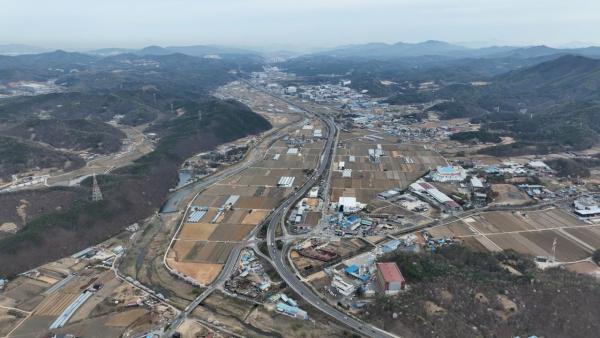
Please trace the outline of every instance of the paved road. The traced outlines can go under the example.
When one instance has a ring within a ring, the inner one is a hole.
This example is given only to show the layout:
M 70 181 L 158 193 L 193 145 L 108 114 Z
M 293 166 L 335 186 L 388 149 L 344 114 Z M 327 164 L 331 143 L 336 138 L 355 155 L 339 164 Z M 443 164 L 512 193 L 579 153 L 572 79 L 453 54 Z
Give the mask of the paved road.
M 187 186 L 177 191 L 170 196 L 164 204 L 161 210 L 162 213 L 178 211 L 181 200 L 193 192 L 198 192 L 224 179 L 237 174 L 260 161 L 274 142 L 287 135 L 286 131 L 284 126 L 269 136 L 267 147 L 263 155 L 259 146 L 253 147 L 250 159 L 239 165 L 233 166 L 222 171 L 205 179 L 201 182 Z M 223 285 L 230 277 L 238 261 L 242 249 L 247 245 L 245 241 L 234 247 L 222 269 L 217 277 L 205 291 L 204 291 L 187 306 L 171 323 L 169 329 L 164 332 L 163 337 L 171 337 L 175 330 L 199 304 L 203 302 L 211 293 Z M 246 238 L 254 238 L 261 227 L 257 225 Z M 302 120 L 290 126 L 303 124 Z M 165 266 L 170 269 L 165 261 Z M 173 244 L 172 240 L 169 247 Z
M 297 277 L 284 262 L 286 250 L 281 251 L 276 248 L 276 229 L 284 217 L 289 207 L 293 205 L 307 193 L 318 181 L 331 164 L 331 157 L 333 150 L 333 146 L 337 133 L 337 127 L 331 116 L 325 116 L 321 114 L 309 111 L 291 101 L 263 91 L 269 95 L 281 100 L 301 110 L 306 114 L 318 117 L 327 125 L 328 131 L 326 145 L 317 168 L 308 180 L 283 202 L 266 220 L 268 224 L 267 242 L 269 252 L 275 268 L 284 281 L 302 298 L 313 306 L 354 331 L 369 337 L 386 338 L 395 336 L 368 324 L 360 321 L 338 310 L 324 301 L 301 281 Z M 243 242 L 234 248 L 230 254 L 227 261 L 216 280 L 200 295 L 192 302 L 171 322 L 170 329 L 166 331 L 163 337 L 170 337 L 174 331 L 199 304 L 215 290 L 221 286 L 230 276 L 237 263 L 239 255 L 243 247 Z M 254 237 L 260 227 L 255 227 L 248 238 Z M 213 179 L 206 183 L 206 186 L 213 184 L 219 179 Z M 176 205 L 180 201 L 174 201 Z M 228 172 L 228 176 L 233 174 Z
M 347 315 L 324 301 L 300 280 L 285 262 L 285 253 L 287 248 L 284 247 L 282 251 L 277 249 L 276 240 L 276 230 L 284 217 L 288 209 L 306 194 L 320 178 L 330 166 L 332 158 L 333 144 L 337 134 L 337 128 L 333 119 L 329 116 L 324 116 L 320 114 L 310 112 L 288 100 L 282 99 L 289 104 L 319 117 L 328 127 L 328 137 L 326 145 L 318 167 L 309 180 L 292 195 L 287 198 L 273 213 L 268 225 L 267 242 L 269 254 L 271 257 L 275 268 L 278 273 L 287 284 L 291 288 L 301 297 L 310 304 L 352 330 L 368 337 L 395 337 L 386 332 Z

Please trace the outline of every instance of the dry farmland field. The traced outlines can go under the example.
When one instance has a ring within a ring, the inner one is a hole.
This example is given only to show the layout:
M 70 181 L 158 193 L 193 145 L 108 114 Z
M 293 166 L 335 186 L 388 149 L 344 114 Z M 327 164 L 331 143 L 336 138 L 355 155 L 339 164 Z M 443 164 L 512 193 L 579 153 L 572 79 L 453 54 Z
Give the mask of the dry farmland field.
M 334 159 L 331 185 L 332 189 L 332 201 L 337 201 L 341 196 L 356 197 L 359 202 L 367 203 L 376 197 L 379 192 L 395 188 L 405 189 L 413 182 L 425 174 L 428 170 L 447 163 L 445 160 L 435 152 L 426 148 L 422 145 L 393 143 L 386 139 L 370 139 L 361 137 L 361 134 L 341 132 L 340 141 Z M 376 164 L 369 156 L 369 149 L 376 149 L 380 144 L 384 154 Z M 343 177 L 340 162 L 344 163 L 343 169 L 352 169 L 351 177 Z
M 215 184 L 200 193 L 192 202 L 193 206 L 208 208 L 207 212 L 196 222 L 190 222 L 187 213 L 184 217 L 184 222 L 167 254 L 167 264 L 177 271 L 205 285 L 213 281 L 220 271 L 234 247 L 241 244 L 256 227 L 260 225 L 285 197 L 305 181 L 311 169 L 316 166 L 324 141 L 312 137 L 314 128 L 323 128 L 313 120 L 310 125 L 311 129 L 300 128 L 290 133 L 288 138 L 276 141 L 267 151 L 263 159 L 239 173 Z M 279 187 L 278 183 L 282 177 L 293 177 L 293 184 L 288 187 Z
M 552 256 L 552 245 L 556 239 L 556 260 L 562 262 L 575 262 L 589 257 L 594 250 L 600 248 L 600 225 L 587 223 L 558 208 L 551 208 L 545 210 L 522 212 L 496 211 L 492 212 L 485 212 L 474 216 L 470 216 L 444 226 L 433 228 L 429 232 L 436 237 L 457 237 L 462 239 L 466 244 L 474 249 L 484 251 L 498 251 L 506 249 L 513 249 L 522 253 L 534 256 Z

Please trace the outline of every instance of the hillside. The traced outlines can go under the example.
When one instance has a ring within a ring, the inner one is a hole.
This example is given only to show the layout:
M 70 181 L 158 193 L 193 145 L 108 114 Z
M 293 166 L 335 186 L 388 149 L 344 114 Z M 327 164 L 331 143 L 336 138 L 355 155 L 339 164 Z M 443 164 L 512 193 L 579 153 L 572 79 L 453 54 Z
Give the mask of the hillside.
M 42 147 L 30 142 L 21 141 L 10 137 L 0 136 L 0 178 L 6 181 L 11 179 L 11 175 L 32 170 L 54 168 L 62 170 L 72 170 L 81 167 L 85 162 L 77 156 L 65 153 Z
M 495 79 L 499 84 L 510 87 L 512 91 L 523 91 L 535 93 L 542 95 L 554 96 L 557 100 L 581 100 L 598 99 L 600 96 L 599 92 L 600 88 L 600 60 L 587 58 L 581 56 L 567 55 L 555 60 L 542 63 L 526 69 L 513 71 L 499 76 Z
M 438 110 L 447 118 L 476 116 L 472 120 L 484 124 L 489 129 L 507 133 L 539 150 L 541 145 L 547 148 L 564 147 L 575 149 L 584 149 L 600 142 L 600 61 L 579 56 L 568 55 L 530 67 L 513 71 L 493 78 L 491 85 L 481 87 L 449 85 L 434 94 L 436 98 L 454 99 L 454 106 L 464 107 L 447 115 L 443 108 Z M 494 148 L 486 151 L 494 153 Z
M 32 119 L 23 122 L 4 131 L 0 130 L 0 134 L 16 137 L 26 140 L 47 144 L 53 147 L 78 151 L 85 150 L 93 153 L 104 154 L 116 152 L 121 148 L 122 140 L 127 136 L 118 129 L 105 123 L 96 120 L 76 119 L 61 120 L 53 119 L 34 120 Z
M 600 315 L 600 310 L 595 304 L 600 295 L 600 284 L 592 277 L 578 274 L 561 269 L 541 271 L 536 268 L 530 258 L 508 251 L 493 254 L 473 252 L 462 246 L 445 248 L 434 254 L 414 254 L 400 253 L 383 258 L 384 261 L 396 261 L 411 289 L 395 297 L 381 297 L 367 307 L 364 318 L 401 337 L 514 337 L 518 336 L 561 337 L 581 337 L 594 336 L 600 327 L 595 318 Z
M 177 180 L 177 172 L 184 159 L 196 153 L 211 149 L 222 143 L 266 130 L 271 127 L 268 121 L 253 112 L 247 107 L 239 103 L 205 97 L 201 100 L 180 102 L 174 107 L 183 109 L 187 112 L 179 117 L 161 122 L 153 128 L 162 138 L 153 152 L 141 158 L 132 165 L 113 171 L 110 175 L 97 177 L 105 198 L 102 202 L 93 203 L 89 200 L 91 185 L 90 178 L 82 183 L 84 189 L 72 189 L 78 192 L 76 197 L 71 196 L 72 204 L 60 211 L 54 211 L 30 220 L 16 235 L 0 240 L 0 275 L 9 276 L 26 270 L 57 258 L 69 255 L 76 251 L 103 240 L 121 231 L 126 226 L 156 212 Z M 13 198 L 20 198 L 17 193 Z
M 17 121 L 25 119 L 49 118 L 56 119 L 93 119 L 103 121 L 109 121 L 116 115 L 124 115 L 122 123 L 136 125 L 152 121 L 159 115 L 160 107 L 154 104 L 152 92 L 140 90 L 136 91 L 114 90 L 116 91 L 73 92 L 57 93 L 35 96 L 19 97 L 0 101 L 0 118 Z

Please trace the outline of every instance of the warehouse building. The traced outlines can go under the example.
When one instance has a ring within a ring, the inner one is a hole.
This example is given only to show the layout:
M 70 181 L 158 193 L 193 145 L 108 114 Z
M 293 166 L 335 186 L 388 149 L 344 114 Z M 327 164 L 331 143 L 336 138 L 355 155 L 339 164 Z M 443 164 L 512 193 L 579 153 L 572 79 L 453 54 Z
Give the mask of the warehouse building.
M 467 176 L 466 171 L 462 167 L 458 166 L 438 166 L 436 170 L 432 175 L 432 180 L 439 182 L 460 182 L 465 180 Z
M 379 285 L 381 291 L 386 295 L 394 295 L 405 289 L 405 280 L 400 271 L 396 263 L 390 262 L 384 263 L 377 263 L 377 278 Z
M 280 302 L 276 304 L 276 307 L 277 311 L 285 314 L 292 317 L 301 319 L 306 320 L 308 319 L 308 315 L 306 311 L 300 309 L 300 308 L 293 306 Z
M 419 180 L 409 186 L 410 191 L 429 203 L 439 206 L 442 211 L 450 213 L 458 212 L 462 210 L 461 206 L 456 202 L 439 190 L 432 185 L 422 180 Z

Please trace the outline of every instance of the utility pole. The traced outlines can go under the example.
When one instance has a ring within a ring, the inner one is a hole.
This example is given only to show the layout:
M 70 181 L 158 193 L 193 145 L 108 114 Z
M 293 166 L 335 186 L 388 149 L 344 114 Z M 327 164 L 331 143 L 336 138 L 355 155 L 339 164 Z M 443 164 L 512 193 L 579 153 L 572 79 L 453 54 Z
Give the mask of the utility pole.
M 94 172 L 93 177 L 92 197 L 92 201 L 97 202 L 97 201 L 101 201 L 103 200 L 103 196 L 101 192 L 100 188 L 97 182 L 96 175 Z

